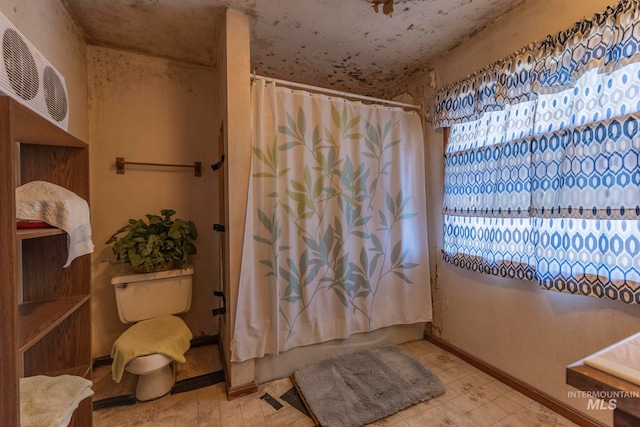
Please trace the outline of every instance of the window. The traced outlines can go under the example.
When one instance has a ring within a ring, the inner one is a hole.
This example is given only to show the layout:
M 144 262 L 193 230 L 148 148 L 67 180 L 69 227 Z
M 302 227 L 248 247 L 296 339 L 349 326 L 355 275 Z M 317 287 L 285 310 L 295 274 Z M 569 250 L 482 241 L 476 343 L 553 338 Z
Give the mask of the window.
M 639 1 L 624 1 L 591 19 L 580 22 L 571 29 L 541 43 L 532 45 L 456 84 L 439 90 L 435 121 L 437 126 L 451 126 L 445 161 L 444 228 L 444 257 L 447 262 L 470 270 L 519 279 L 536 280 L 544 289 L 619 300 L 629 303 L 640 303 L 640 62 L 640 42 L 633 35 L 639 28 Z

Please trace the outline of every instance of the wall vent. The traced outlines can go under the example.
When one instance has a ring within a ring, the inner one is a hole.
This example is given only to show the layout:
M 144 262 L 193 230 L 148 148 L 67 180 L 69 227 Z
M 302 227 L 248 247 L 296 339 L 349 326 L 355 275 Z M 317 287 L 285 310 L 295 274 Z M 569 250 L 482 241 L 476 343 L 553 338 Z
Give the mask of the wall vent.
M 11 96 L 32 110 L 65 130 L 68 130 L 68 120 L 69 106 L 65 79 L 17 29 L 4 15 L 0 13 L 1 60 L 0 69 L 0 93 Z

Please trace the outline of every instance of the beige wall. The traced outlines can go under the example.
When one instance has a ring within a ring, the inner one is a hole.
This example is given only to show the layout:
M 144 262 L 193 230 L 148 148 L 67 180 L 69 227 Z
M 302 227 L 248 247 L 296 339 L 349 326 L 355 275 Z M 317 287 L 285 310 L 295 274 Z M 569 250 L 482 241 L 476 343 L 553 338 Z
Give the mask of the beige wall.
M 455 346 L 504 371 L 586 414 L 586 401 L 568 398 L 567 392 L 574 389 L 565 384 L 565 366 L 638 331 L 640 327 L 640 307 L 583 296 L 570 295 L 540 290 L 534 282 L 519 281 L 472 273 L 441 262 L 442 239 L 443 161 L 442 130 L 433 131 L 431 124 L 425 124 L 428 207 L 428 228 L 434 308 L 434 333 Z M 528 43 L 568 28 L 576 21 L 604 9 L 616 0 L 527 0 L 523 5 L 429 65 L 432 69 L 410 79 L 395 89 L 395 93 L 412 93 L 416 100 L 424 100 L 429 117 L 436 88 L 461 79 L 480 68 L 506 56 Z M 611 411 L 591 410 L 588 415 L 608 423 L 612 422 Z
M 88 136 L 87 103 L 87 49 L 81 32 L 68 15 L 66 11 L 57 0 L 31 0 L 27 1 L 13 0 L 0 0 L 0 12 L 6 16 L 19 30 L 65 78 L 69 97 L 69 132 L 86 141 Z
M 93 239 L 96 246 L 92 259 L 93 356 L 104 356 L 110 353 L 112 343 L 126 327 L 119 321 L 111 278 L 120 268 L 100 261 L 112 257 L 111 248 L 103 243 L 130 218 L 141 218 L 148 213 L 158 214 L 163 207 L 177 211 L 175 218 L 190 219 L 196 224 L 199 234 L 196 244 L 199 252 L 192 258 L 195 271 L 192 307 L 183 317 L 194 335 L 214 335 L 217 331 L 210 310 L 214 307 L 213 290 L 218 277 L 218 264 L 213 250 L 218 238 L 212 230 L 218 195 L 215 175 L 209 166 L 216 161 L 217 128 L 215 123 L 217 118 L 216 72 L 211 69 L 105 48 L 89 46 L 89 126 Z M 125 175 L 116 175 L 115 157 L 124 157 L 127 161 L 188 164 L 198 161 L 202 162 L 202 177 L 194 177 L 193 169 L 152 168 L 127 166 Z

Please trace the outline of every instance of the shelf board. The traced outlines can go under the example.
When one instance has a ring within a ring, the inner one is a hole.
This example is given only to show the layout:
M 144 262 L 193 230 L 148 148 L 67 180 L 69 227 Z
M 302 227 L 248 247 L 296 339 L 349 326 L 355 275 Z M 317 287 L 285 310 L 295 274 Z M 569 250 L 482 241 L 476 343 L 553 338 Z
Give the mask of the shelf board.
M 16 236 L 18 240 L 32 239 L 62 234 L 66 233 L 64 230 L 57 228 L 27 228 L 25 229 L 17 229 Z
M 53 300 L 28 302 L 19 305 L 19 351 L 24 352 L 57 326 L 90 298 L 90 295 L 81 295 L 77 296 L 67 297 Z
M 48 373 L 47 376 L 54 377 L 64 375 L 72 375 L 81 377 L 86 378 L 91 371 L 91 364 L 87 364 L 89 365 L 84 365 L 78 366 L 63 370 L 54 372 L 52 373 Z
M 14 139 L 19 142 L 24 144 L 47 145 L 86 148 L 87 144 L 81 140 L 71 135 L 61 128 L 31 110 L 27 107 L 7 96 L 7 101 L 13 105 L 14 133 Z

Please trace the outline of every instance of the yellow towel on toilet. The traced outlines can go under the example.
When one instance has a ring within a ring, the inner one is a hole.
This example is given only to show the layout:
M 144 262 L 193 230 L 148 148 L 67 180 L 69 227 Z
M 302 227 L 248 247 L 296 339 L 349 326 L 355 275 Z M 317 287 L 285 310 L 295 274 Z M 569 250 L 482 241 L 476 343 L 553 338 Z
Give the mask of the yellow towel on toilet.
M 167 315 L 142 321 L 133 325 L 119 337 L 113 345 L 111 355 L 113 359 L 112 368 L 112 379 L 120 383 L 126 364 L 136 357 L 159 353 L 168 356 L 181 363 L 186 361 L 184 354 L 189 348 L 192 333 L 182 319 L 171 315 Z

